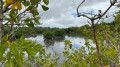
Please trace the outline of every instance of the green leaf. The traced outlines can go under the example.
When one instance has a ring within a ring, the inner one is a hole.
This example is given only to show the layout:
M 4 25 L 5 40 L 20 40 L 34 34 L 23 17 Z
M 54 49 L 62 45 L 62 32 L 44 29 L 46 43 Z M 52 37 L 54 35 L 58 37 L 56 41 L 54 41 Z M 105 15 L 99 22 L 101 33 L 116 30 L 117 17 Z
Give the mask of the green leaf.
M 39 15 L 39 11 L 38 13 L 37 9 L 34 9 L 32 13 L 33 15 L 34 18 L 36 15 Z
M 32 6 L 30 6 L 25 10 L 28 11 L 32 9 Z
M 30 25 L 30 27 L 34 28 L 34 24 L 31 20 Z
M 47 11 L 49 8 L 43 5 L 41 5 L 44 11 Z
M 20 41 L 23 42 L 24 40 L 24 36 L 21 36 Z
M 10 60 L 12 55 L 11 56 L 11 52 L 8 52 L 6 56 L 7 60 Z
M 40 24 L 39 20 L 40 18 L 41 17 L 37 17 L 35 18 L 34 19 L 35 23 Z
M 3 19 L 10 21 L 11 19 L 12 18 L 8 18 L 4 17 Z
M 43 1 L 47 6 L 49 4 L 49 0 L 43 0 Z
M 28 1 L 21 2 L 25 5 L 23 6 L 29 6 L 30 4 L 30 2 L 29 1 Z
M 37 51 L 33 48 L 28 48 L 26 52 L 29 54 L 27 55 L 31 55 L 33 56 L 39 51 Z
M 5 45 L 4 44 L 0 46 L 0 62 L 2 60 L 3 56 L 3 55 L 5 52 Z

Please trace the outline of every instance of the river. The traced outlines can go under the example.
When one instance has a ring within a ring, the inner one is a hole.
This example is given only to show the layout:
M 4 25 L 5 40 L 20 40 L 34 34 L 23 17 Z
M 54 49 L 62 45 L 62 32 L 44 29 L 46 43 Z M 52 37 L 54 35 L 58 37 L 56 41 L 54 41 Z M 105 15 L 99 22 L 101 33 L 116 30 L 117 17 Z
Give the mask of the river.
M 29 40 L 35 41 L 39 44 L 44 45 L 42 46 L 46 46 L 45 49 L 45 50 L 47 54 L 50 53 L 52 54 L 50 55 L 54 55 L 55 52 L 60 58 L 58 61 L 58 65 L 59 65 L 63 62 L 61 61 L 66 59 L 68 58 L 63 57 L 63 53 L 62 53 L 64 50 L 64 40 L 70 40 L 72 43 L 74 47 L 80 48 L 82 46 L 86 46 L 84 45 L 85 43 L 85 38 L 81 37 L 77 37 L 65 36 L 64 38 L 53 41 L 45 41 L 43 35 L 39 35 L 35 37 L 30 37 L 25 39 L 31 39 Z M 91 45 L 94 46 L 93 42 L 90 40 L 89 40 Z M 87 50 L 87 49 L 86 48 L 86 50 Z

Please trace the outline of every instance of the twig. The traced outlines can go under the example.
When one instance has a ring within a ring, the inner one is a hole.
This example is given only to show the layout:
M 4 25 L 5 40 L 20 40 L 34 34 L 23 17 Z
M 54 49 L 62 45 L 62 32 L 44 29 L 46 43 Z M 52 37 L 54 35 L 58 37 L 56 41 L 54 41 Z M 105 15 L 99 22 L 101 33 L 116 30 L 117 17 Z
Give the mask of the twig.
M 92 24 L 87 20 L 87 21 L 92 27 Z
M 81 5 L 86 1 L 84 0 L 83 0 L 81 4 L 79 4 L 79 6 L 77 8 L 77 14 L 79 18 L 80 16 L 78 10 Z

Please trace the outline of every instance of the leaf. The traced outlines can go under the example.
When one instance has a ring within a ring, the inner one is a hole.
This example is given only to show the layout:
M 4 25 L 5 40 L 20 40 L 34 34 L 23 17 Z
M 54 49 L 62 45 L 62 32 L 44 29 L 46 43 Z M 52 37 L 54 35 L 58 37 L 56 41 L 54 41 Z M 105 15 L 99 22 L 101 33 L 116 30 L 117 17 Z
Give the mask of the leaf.
M 9 35 L 7 34 L 6 40 L 8 40 Z
M 24 6 L 29 6 L 30 4 L 30 2 L 29 1 L 25 1 L 24 3 L 23 1 Z
M 49 8 L 43 5 L 41 5 L 44 11 L 47 11 Z
M 104 40 L 104 44 L 106 44 L 106 40 Z
M 35 18 L 34 19 L 35 23 L 40 24 L 39 20 L 40 18 L 41 17 L 37 17 Z
M 6 57 L 8 61 L 9 60 L 10 60 L 12 55 L 10 51 L 8 52 L 7 53 Z
M 49 4 L 49 0 L 43 0 L 43 1 L 47 6 Z
M 16 3 L 17 5 L 17 7 L 20 11 L 22 8 L 21 2 L 17 1 Z
M 34 55 L 39 51 L 37 51 L 33 48 L 29 48 L 25 51 L 29 54 L 27 55 Z
M 5 0 L 6 5 L 7 4 L 10 4 L 14 1 L 12 0 Z
M 21 36 L 20 41 L 23 42 L 24 42 L 24 36 Z
M 30 24 L 28 24 L 28 26 L 34 28 L 34 24 L 31 20 Z
M 32 6 L 30 6 L 25 10 L 28 11 L 32 9 Z
M 1 45 L 0 48 L 0 62 L 3 57 L 4 52 L 5 54 L 5 45 Z
M 98 9 L 99 13 L 103 12 L 100 10 L 99 10 Z
M 8 46 L 10 46 L 10 42 L 8 41 L 7 40 Z
M 10 21 L 11 19 L 12 18 L 8 18 L 4 17 L 4 19 Z
M 12 24 L 14 24 L 14 21 L 9 22 Z
M 12 5 L 12 10 L 15 10 L 15 7 L 18 5 L 15 3 L 13 4 Z
M 39 11 L 38 13 L 37 9 L 34 9 L 32 12 L 34 18 L 36 15 L 39 15 Z
M 48 67 L 52 64 L 50 62 L 48 65 Z

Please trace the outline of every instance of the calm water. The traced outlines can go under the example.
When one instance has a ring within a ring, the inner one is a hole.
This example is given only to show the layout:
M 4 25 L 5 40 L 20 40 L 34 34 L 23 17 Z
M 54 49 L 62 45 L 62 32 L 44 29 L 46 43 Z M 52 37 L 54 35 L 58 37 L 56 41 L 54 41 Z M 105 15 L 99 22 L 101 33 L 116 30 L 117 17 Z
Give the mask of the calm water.
M 70 40 L 72 43 L 74 47 L 76 47 L 81 48 L 79 47 L 84 46 L 85 40 L 84 38 L 80 37 L 73 37 L 65 36 L 65 37 L 61 39 L 57 38 L 59 39 L 55 41 L 44 41 L 44 39 L 43 35 L 39 35 L 36 37 L 30 37 L 25 39 L 31 39 L 32 41 L 36 41 L 38 43 L 44 46 L 46 46 L 45 49 L 46 49 L 46 53 L 51 53 L 51 55 L 54 55 L 55 52 L 60 58 L 58 62 L 58 66 L 59 65 L 63 62 L 61 61 L 66 59 L 67 58 L 63 57 L 63 53 L 62 53 L 64 50 L 64 40 Z M 94 46 L 93 42 L 90 40 L 90 44 Z

